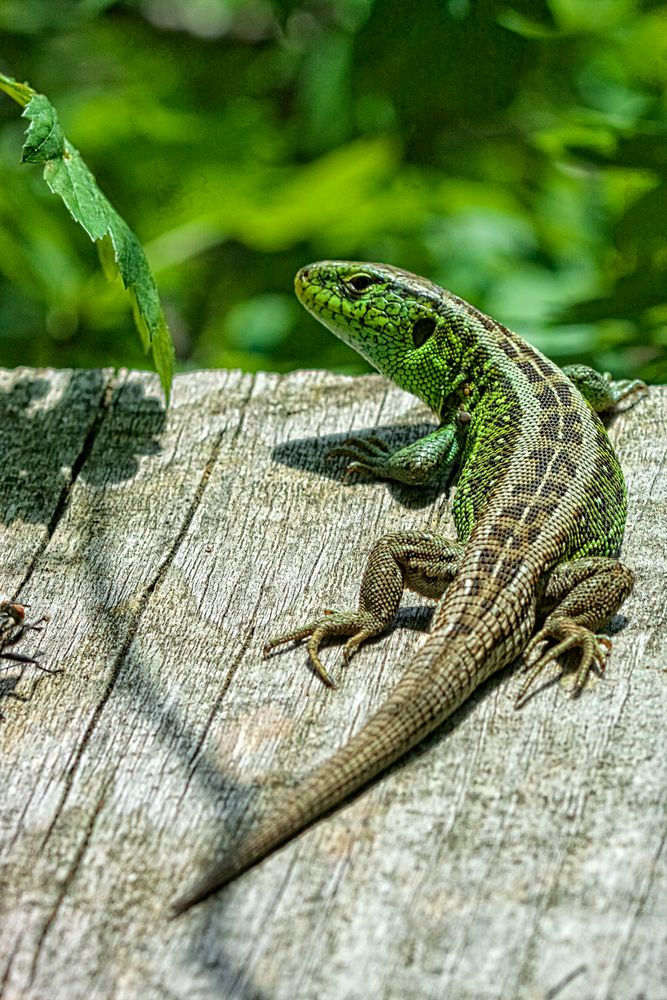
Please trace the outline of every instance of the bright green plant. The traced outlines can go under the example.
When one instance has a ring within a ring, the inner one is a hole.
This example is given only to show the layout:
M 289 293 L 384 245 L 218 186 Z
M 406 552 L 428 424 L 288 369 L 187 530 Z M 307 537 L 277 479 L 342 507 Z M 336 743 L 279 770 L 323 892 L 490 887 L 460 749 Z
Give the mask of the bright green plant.
M 104 271 L 111 280 L 119 275 L 131 297 L 135 320 L 145 351 L 151 349 L 165 394 L 169 397 L 174 365 L 174 350 L 153 277 L 144 251 L 137 237 L 99 189 L 93 176 L 79 153 L 64 136 L 54 107 L 47 98 L 30 87 L 0 73 L 0 87 L 24 109 L 22 116 L 30 120 L 22 155 L 22 163 L 44 163 L 44 178 L 52 192 L 60 196 L 73 218 L 96 244 Z

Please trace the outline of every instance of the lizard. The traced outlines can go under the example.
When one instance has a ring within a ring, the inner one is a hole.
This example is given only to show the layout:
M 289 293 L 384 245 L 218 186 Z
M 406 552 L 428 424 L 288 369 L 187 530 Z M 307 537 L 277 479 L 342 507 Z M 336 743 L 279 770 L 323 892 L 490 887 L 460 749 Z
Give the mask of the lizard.
M 350 797 L 431 733 L 488 677 L 523 655 L 527 676 L 516 701 L 519 708 L 536 677 L 552 662 L 575 659 L 574 696 L 582 691 L 592 669 L 602 673 L 612 641 L 599 631 L 633 589 L 634 573 L 617 559 L 626 520 L 626 487 L 618 460 L 599 414 L 645 386 L 637 380 L 615 380 L 581 364 L 561 369 L 512 331 L 432 282 L 390 265 L 325 260 L 300 269 L 295 280 L 296 296 L 309 312 L 387 378 L 428 405 L 440 421 L 436 430 L 393 453 L 379 438 L 350 438 L 330 452 L 350 459 L 345 474 L 363 473 L 415 486 L 458 476 L 452 510 L 458 538 L 454 541 L 430 531 L 401 531 L 382 536 L 372 547 L 363 576 L 357 610 L 326 613 L 267 642 L 264 656 L 283 643 L 306 639 L 310 663 L 326 685 L 335 686 L 319 657 L 321 643 L 344 635 L 346 663 L 362 643 L 389 629 L 405 588 L 437 601 L 429 634 L 384 702 L 351 739 L 278 803 L 235 854 L 217 864 L 171 906 L 175 916 L 224 886 Z

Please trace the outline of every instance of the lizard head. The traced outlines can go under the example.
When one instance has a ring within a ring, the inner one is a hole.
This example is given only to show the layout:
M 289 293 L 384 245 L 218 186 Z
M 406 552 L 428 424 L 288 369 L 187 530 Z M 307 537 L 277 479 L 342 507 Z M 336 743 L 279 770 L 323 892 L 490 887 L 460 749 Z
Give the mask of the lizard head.
M 306 309 L 338 337 L 369 361 L 377 370 L 403 388 L 418 396 L 439 413 L 445 399 L 463 379 L 461 360 L 463 349 L 462 339 L 452 327 L 448 293 L 431 282 L 406 271 L 385 264 L 336 261 L 321 261 L 302 268 L 295 277 L 295 288 L 297 296 Z

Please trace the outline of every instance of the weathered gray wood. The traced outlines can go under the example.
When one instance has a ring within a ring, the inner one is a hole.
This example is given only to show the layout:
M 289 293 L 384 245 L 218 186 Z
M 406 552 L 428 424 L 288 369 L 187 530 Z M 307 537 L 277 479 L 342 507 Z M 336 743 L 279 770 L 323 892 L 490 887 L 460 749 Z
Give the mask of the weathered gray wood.
M 25 637 L 21 650 L 43 649 L 43 663 L 62 672 L 52 676 L 0 660 L 0 996 L 5 1000 L 129 998 L 388 998 L 660 1000 L 667 994 L 667 877 L 665 863 L 665 620 L 667 391 L 659 388 L 611 426 L 629 481 L 631 503 L 624 558 L 638 573 L 606 675 L 572 703 L 559 683 L 544 689 L 518 713 L 512 708 L 519 681 L 509 670 L 490 683 L 422 748 L 368 791 L 210 901 L 177 921 L 167 921 L 167 901 L 251 824 L 283 784 L 293 783 L 348 737 L 396 680 L 428 617 L 415 598 L 392 635 L 364 649 L 344 672 L 336 648 L 326 654 L 341 688 L 328 692 L 308 671 L 303 650 L 291 648 L 265 662 L 260 658 L 264 638 L 321 608 L 353 603 L 368 544 L 383 532 L 411 525 L 452 530 L 445 496 L 422 497 L 376 483 L 341 483 L 340 466 L 324 464 L 324 451 L 351 430 L 382 428 L 398 439 L 404 425 L 429 421 L 417 402 L 374 377 L 352 379 L 311 372 L 285 376 L 208 372 L 177 376 L 172 407 L 165 417 L 151 374 L 22 370 L 0 375 L 0 417 L 2 424 L 0 587 L 52 618 L 43 634 Z

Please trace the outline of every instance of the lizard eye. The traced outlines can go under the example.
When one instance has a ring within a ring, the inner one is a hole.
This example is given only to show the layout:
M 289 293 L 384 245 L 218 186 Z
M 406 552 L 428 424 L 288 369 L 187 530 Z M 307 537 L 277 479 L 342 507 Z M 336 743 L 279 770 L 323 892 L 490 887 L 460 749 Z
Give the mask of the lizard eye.
M 361 293 L 373 284 L 374 284 L 374 279 L 368 275 L 363 273 L 359 273 L 351 276 L 346 282 L 349 288 L 355 292 Z
M 422 317 L 415 322 L 412 329 L 412 336 L 414 347 L 419 348 L 425 343 L 434 332 L 436 324 L 434 319 L 426 317 Z

